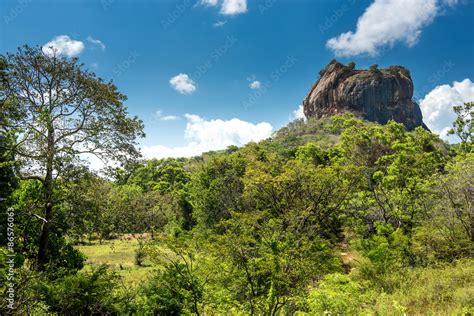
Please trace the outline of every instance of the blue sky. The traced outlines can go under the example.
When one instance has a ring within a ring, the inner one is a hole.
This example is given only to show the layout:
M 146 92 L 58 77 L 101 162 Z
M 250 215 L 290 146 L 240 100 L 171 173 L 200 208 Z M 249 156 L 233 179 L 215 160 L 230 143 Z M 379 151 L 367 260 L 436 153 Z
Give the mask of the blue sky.
M 474 32 L 474 1 L 468 0 L 209 0 L 127 0 L 67 0 L 5 0 L 0 3 L 0 53 L 11 52 L 21 45 L 44 45 L 51 42 L 66 55 L 77 56 L 89 68 L 105 79 L 113 79 L 120 91 L 128 96 L 127 105 L 131 114 L 139 116 L 145 123 L 147 138 L 141 141 L 145 154 L 151 157 L 190 155 L 203 151 L 263 138 L 287 123 L 318 76 L 318 72 L 334 57 L 343 62 L 355 61 L 358 67 L 367 67 L 375 63 L 383 67 L 395 64 L 404 65 L 411 70 L 415 86 L 415 98 L 421 101 L 426 123 L 436 132 L 443 133 L 453 116 L 450 110 L 451 103 L 474 99 Z

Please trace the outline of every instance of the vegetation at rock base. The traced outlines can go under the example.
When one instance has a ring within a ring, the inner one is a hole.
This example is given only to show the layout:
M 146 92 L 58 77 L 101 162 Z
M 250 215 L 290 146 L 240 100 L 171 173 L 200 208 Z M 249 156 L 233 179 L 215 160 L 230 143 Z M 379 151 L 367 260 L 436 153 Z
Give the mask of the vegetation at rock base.
M 75 59 L 44 56 L 39 49 L 27 47 L 1 58 L 1 94 L 0 181 L 2 186 L 0 205 L 0 295 L 7 298 L 11 257 L 15 267 L 15 288 L 14 313 L 38 315 L 321 315 L 397 315 L 438 314 L 469 315 L 474 313 L 474 214 L 473 205 L 474 154 L 472 150 L 472 103 L 456 106 L 457 117 L 451 133 L 460 137 L 460 144 L 451 146 L 421 127 L 408 132 L 402 124 L 391 121 L 384 125 L 363 121 L 349 114 L 291 122 L 266 140 L 186 159 L 138 160 L 135 139 L 142 135 L 142 122 L 136 118 L 129 118 L 122 103 L 126 99 L 112 83 L 106 83 L 81 67 Z M 108 170 L 105 177 L 92 172 L 80 161 L 81 153 L 96 148 L 99 155 L 121 161 L 121 166 Z M 12 250 L 5 235 L 11 214 L 13 209 L 15 242 Z M 33 92 L 52 86 L 55 92 L 39 99 Z M 10 313 L 9 300 L 1 300 L 0 314 Z M 21 92 L 24 85 L 33 85 L 30 95 Z M 32 82 L 32 74 L 41 78 Z

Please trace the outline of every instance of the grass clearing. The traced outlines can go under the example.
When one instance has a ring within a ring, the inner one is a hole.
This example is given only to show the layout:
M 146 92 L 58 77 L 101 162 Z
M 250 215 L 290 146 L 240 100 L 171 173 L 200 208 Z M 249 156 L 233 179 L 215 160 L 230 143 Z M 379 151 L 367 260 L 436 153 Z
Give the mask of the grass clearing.
M 124 282 L 129 285 L 137 285 L 146 280 L 150 272 L 151 272 L 155 269 L 148 260 L 145 260 L 143 266 L 137 266 L 135 263 L 135 251 L 138 247 L 138 243 L 137 239 L 123 240 L 114 239 L 116 240 L 103 241 L 101 245 L 98 241 L 94 241 L 92 244 L 76 246 L 79 250 L 87 256 L 87 260 L 84 269 L 86 271 L 92 267 L 103 264 L 107 264 L 111 269 L 123 277 Z
M 406 277 L 399 288 L 390 294 L 383 294 L 378 297 L 375 309 L 378 315 L 456 315 L 472 315 L 474 312 L 474 260 L 470 259 L 464 259 L 453 264 L 437 267 L 417 268 L 412 270 Z M 400 310 L 402 312 L 393 314 L 393 309 L 394 305 L 403 306 Z

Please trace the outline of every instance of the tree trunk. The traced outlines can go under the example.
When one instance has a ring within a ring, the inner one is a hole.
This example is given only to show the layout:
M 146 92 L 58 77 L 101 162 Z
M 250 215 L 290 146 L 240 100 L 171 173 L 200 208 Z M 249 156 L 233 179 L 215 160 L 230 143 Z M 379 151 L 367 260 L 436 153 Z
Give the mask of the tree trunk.
M 48 260 L 47 256 L 47 252 L 49 244 L 49 236 L 50 224 L 52 215 L 53 201 L 53 188 L 52 175 L 52 171 L 53 170 L 48 170 L 44 184 L 45 194 L 45 221 L 42 226 L 42 229 L 39 242 L 37 269 L 39 271 L 43 271 Z M 50 168 L 52 169 L 52 163 Z
M 48 260 L 47 253 L 48 248 L 49 244 L 49 236 L 50 222 L 52 210 L 52 202 L 46 202 L 45 209 L 45 216 L 46 222 L 43 223 L 39 242 L 39 246 L 37 260 L 37 271 L 43 271 Z
M 470 241 L 473 242 L 474 242 L 474 213 L 472 209 L 468 206 L 469 211 L 470 225 Z
M 51 123 L 48 129 L 48 152 L 46 160 L 46 175 L 44 181 L 45 203 L 45 221 L 42 226 L 38 249 L 37 264 L 37 270 L 43 272 L 48 261 L 49 234 L 51 222 L 53 205 L 53 171 L 54 149 L 54 130 Z

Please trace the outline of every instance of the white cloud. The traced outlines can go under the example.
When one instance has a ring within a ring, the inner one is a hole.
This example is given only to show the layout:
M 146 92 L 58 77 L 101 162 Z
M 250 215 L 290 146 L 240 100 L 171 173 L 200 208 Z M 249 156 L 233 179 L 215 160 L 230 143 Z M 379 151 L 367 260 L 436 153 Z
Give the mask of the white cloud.
M 80 157 L 91 170 L 95 171 L 99 171 L 103 170 L 106 166 L 110 165 L 93 154 L 81 154 Z M 110 164 L 111 167 L 115 164 Z
M 171 115 L 163 115 L 162 111 L 161 110 L 157 110 L 155 113 L 156 118 L 162 121 L 168 121 L 179 120 L 180 118 L 179 116 Z
M 100 40 L 94 38 L 90 36 L 88 36 L 87 39 L 89 42 L 100 47 L 102 49 L 100 50 L 105 50 L 106 47 L 104 43 Z
M 169 121 L 178 120 L 179 118 L 178 116 L 172 115 L 168 115 L 166 116 L 162 116 L 160 119 L 160 120 L 165 121 Z
M 220 13 L 224 15 L 235 15 L 247 12 L 247 0 L 224 0 L 221 7 Z
M 249 86 L 250 88 L 254 90 L 262 88 L 261 87 L 261 82 L 259 81 L 254 81 L 250 83 Z
M 453 7 L 460 3 L 461 0 L 442 0 L 443 3 L 449 6 Z
M 390 47 L 399 42 L 405 43 L 410 47 L 416 44 L 421 34 L 423 28 L 431 23 L 436 16 L 442 11 L 443 6 L 453 6 L 458 4 L 459 0 L 375 0 L 358 20 L 355 32 L 347 32 L 342 34 L 327 41 L 327 47 L 332 50 L 338 56 L 344 56 L 367 55 L 373 56 L 378 54 L 383 47 Z
M 217 0 L 200 0 L 199 4 L 207 6 L 217 6 L 219 1 Z
M 263 122 L 254 124 L 235 118 L 228 120 L 214 119 L 216 120 L 206 120 L 197 115 L 191 114 L 186 114 L 187 123 L 184 137 L 187 143 L 184 147 L 168 147 L 160 145 L 154 146 L 143 146 L 142 151 L 143 155 L 147 158 L 182 157 L 189 157 L 196 156 L 208 151 L 224 149 L 231 145 L 241 146 L 252 141 L 259 141 L 270 137 L 272 132 L 273 128 L 269 123 Z
M 236 15 L 248 12 L 247 11 L 247 0 L 201 0 L 196 4 L 211 7 L 217 7 L 220 3 L 220 14 L 225 15 Z M 218 22 L 213 25 L 221 26 L 225 24 L 225 22 Z
M 217 28 L 217 27 L 221 27 L 225 25 L 227 22 L 228 21 L 220 21 L 216 22 L 212 25 Z
M 61 55 L 65 55 L 69 57 L 73 57 L 79 55 L 83 50 L 85 46 L 83 42 L 71 39 L 68 35 L 59 35 L 49 42 L 42 46 L 42 50 L 46 55 L 51 56 L 56 55 L 54 54 Z
M 447 84 L 438 86 L 430 92 L 420 101 L 420 105 L 423 115 L 425 124 L 434 132 L 438 133 L 444 139 L 448 139 L 453 140 L 453 138 L 447 136 L 447 132 L 452 126 L 453 121 L 457 118 L 452 108 L 457 105 L 461 105 L 466 102 L 470 102 L 474 100 L 474 84 L 470 79 L 466 79 L 460 82 L 455 81 L 451 86 Z
M 290 121 L 297 120 L 301 119 L 306 120 L 306 118 L 304 114 L 304 110 L 303 105 L 299 105 L 297 109 L 293 111 L 291 115 L 290 116 Z
M 182 94 L 191 94 L 195 92 L 197 88 L 195 83 L 187 74 L 180 73 L 180 74 L 175 76 L 171 78 L 169 82 L 172 87 L 177 91 Z

